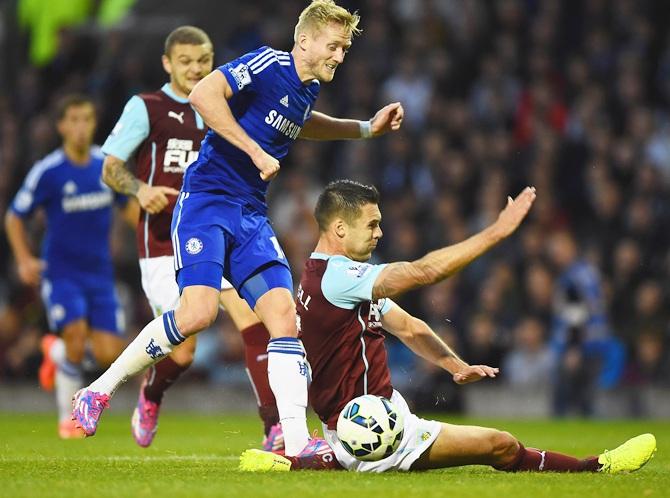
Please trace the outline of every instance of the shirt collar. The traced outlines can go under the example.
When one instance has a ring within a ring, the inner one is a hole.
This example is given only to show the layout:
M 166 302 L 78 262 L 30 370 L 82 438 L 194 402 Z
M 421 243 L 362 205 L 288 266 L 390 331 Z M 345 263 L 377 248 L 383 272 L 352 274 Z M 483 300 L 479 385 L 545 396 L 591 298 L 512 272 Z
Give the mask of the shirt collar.
M 161 88 L 161 90 L 171 98 L 176 101 L 183 104 L 187 104 L 188 102 L 188 98 L 185 98 L 177 96 L 174 92 L 172 88 L 169 83 L 165 83 Z

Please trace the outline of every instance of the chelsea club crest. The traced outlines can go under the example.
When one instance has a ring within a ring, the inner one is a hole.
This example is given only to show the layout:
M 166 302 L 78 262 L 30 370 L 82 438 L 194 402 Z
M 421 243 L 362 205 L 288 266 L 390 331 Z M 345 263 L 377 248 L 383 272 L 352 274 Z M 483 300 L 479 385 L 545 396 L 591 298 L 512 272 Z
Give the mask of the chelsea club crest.
M 198 238 L 193 237 L 188 240 L 185 245 L 185 249 L 189 254 L 194 255 L 199 253 L 203 250 L 203 245 L 202 241 Z

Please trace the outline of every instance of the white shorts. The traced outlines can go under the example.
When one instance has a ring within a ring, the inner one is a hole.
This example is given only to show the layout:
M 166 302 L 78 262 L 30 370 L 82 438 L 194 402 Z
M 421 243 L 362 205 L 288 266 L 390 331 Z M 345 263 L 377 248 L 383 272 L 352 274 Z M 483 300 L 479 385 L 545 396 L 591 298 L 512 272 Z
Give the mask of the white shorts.
M 179 289 L 176 281 L 173 256 L 160 256 L 152 258 L 143 258 L 139 260 L 139 264 L 141 272 L 142 286 L 151 307 L 154 317 L 156 317 L 167 311 L 175 309 L 179 301 Z M 222 278 L 221 289 L 225 290 L 233 288 L 232 286 L 226 279 Z
M 391 399 L 396 408 L 404 416 L 404 434 L 398 449 L 391 455 L 384 459 L 372 462 L 360 461 L 349 454 L 344 448 L 338 438 L 335 430 L 329 430 L 324 423 L 323 430 L 325 439 L 333 450 L 338 461 L 346 470 L 361 472 L 382 472 L 394 470 L 399 471 L 408 471 L 413 463 L 430 447 L 439 435 L 442 425 L 438 421 L 422 419 L 411 413 L 407 403 L 399 392 L 394 390 Z

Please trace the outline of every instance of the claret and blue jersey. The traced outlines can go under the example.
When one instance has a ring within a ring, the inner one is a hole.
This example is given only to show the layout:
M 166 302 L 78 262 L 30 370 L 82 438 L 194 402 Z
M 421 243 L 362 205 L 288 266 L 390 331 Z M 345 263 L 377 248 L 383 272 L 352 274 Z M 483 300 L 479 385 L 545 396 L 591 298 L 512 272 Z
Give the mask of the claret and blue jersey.
M 298 78 L 292 54 L 264 46 L 217 68 L 226 78 L 233 92 L 228 102 L 234 117 L 247 134 L 260 145 L 263 150 L 279 160 L 285 157 L 291 144 L 298 136 L 305 123 L 309 118 L 320 88 L 317 79 L 305 84 Z M 248 155 L 210 129 L 202 143 L 198 159 L 187 169 L 183 190 L 187 192 L 200 192 L 204 191 L 229 194 L 264 213 L 266 209 L 265 199 L 268 183 L 262 180 L 257 169 Z

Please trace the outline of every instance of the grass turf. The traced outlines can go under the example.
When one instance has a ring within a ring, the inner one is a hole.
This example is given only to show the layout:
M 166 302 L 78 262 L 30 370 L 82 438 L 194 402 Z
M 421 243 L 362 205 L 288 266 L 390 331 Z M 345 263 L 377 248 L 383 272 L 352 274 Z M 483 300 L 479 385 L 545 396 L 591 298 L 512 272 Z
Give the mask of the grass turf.
M 411 473 L 388 473 L 379 475 L 309 471 L 273 474 L 248 474 L 237 471 L 237 457 L 245 448 L 258 447 L 260 427 L 258 420 L 250 415 L 232 415 L 210 416 L 167 413 L 162 415 L 159 433 L 150 449 L 136 447 L 129 433 L 129 417 L 106 412 L 96 436 L 87 440 L 61 441 L 56 437 L 56 426 L 53 416 L 0 414 L 0 497 L 78 497 L 82 496 L 111 497 L 234 497 L 238 496 L 281 497 L 404 497 L 525 497 L 597 497 L 616 498 L 670 496 L 670 425 L 666 422 L 631 421 L 537 421 L 469 420 L 448 421 L 491 426 L 510 431 L 527 445 L 584 456 L 613 448 L 628 438 L 643 432 L 653 432 L 660 443 L 656 457 L 639 472 L 627 475 L 502 473 L 480 466 Z M 313 419 L 309 425 L 317 427 Z

